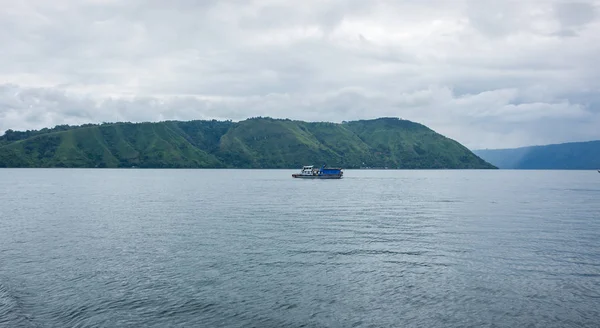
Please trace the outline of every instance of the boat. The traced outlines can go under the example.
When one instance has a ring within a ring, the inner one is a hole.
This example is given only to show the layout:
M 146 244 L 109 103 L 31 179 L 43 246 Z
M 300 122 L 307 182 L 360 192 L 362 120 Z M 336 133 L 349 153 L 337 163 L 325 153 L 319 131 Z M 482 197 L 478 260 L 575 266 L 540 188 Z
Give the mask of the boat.
M 293 179 L 294 178 L 321 179 L 341 179 L 343 175 L 343 171 L 342 168 L 326 168 L 326 165 L 324 165 L 320 168 L 316 168 L 312 165 L 306 165 L 301 169 L 300 173 L 292 174 Z

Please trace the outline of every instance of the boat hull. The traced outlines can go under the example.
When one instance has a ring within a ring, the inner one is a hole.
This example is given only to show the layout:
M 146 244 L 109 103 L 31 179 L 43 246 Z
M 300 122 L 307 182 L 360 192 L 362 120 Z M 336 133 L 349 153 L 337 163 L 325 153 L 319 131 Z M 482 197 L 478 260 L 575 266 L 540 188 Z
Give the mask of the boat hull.
M 308 175 L 296 174 L 292 174 L 292 177 L 296 178 L 309 179 L 341 179 L 342 177 L 342 175 Z

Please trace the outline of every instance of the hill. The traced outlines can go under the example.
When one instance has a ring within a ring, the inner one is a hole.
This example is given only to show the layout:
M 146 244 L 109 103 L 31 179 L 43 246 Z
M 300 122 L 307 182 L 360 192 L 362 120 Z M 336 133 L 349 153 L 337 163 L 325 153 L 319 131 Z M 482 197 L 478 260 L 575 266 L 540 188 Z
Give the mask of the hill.
M 310 164 L 319 165 L 326 163 L 331 166 L 341 166 L 345 168 L 380 167 L 411 169 L 484 169 L 495 168 L 457 142 L 443 136 L 420 124 L 395 118 L 384 118 L 337 123 L 292 121 L 288 119 L 275 119 L 258 117 L 235 123 L 230 121 L 170 121 L 154 123 L 122 123 L 88 124 L 80 126 L 61 125 L 54 128 L 23 132 L 8 130 L 0 139 L 0 167 L 130 167 L 183 168 L 296 168 Z
M 480 150 L 474 150 L 474 153 L 491 163 L 500 168 L 507 169 L 600 169 L 600 141 L 577 142 L 540 146 L 536 146 L 508 149 Z

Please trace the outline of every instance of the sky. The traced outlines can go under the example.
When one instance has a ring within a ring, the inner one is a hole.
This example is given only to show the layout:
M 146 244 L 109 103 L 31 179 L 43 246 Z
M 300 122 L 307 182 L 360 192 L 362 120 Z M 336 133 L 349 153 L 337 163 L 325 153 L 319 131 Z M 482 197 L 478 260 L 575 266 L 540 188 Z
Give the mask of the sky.
M 398 117 L 421 123 L 473 149 L 498 148 L 600 139 L 600 1 L 568 1 L 408 0 L 404 1 L 322 0 L 284 1 L 278 0 L 232 1 L 159 0 L 0 0 L 0 131 L 36 129 L 58 125 L 126 121 L 147 121 L 212 119 L 236 121 L 258 116 L 332 122 L 381 117 Z

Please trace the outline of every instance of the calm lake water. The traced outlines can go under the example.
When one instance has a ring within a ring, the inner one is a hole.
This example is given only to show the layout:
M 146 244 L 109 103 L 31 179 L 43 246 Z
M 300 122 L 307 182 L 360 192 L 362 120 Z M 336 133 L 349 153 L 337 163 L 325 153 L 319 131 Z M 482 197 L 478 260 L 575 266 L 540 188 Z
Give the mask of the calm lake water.
M 600 174 L 594 171 L 392 171 L 346 170 L 344 180 L 292 180 L 291 170 L 169 170 L 1 169 L 0 176 L 0 327 L 470 327 L 597 327 L 600 323 Z

